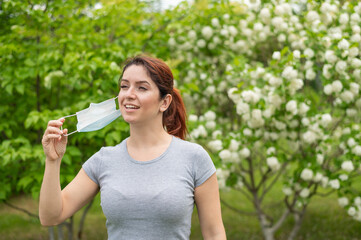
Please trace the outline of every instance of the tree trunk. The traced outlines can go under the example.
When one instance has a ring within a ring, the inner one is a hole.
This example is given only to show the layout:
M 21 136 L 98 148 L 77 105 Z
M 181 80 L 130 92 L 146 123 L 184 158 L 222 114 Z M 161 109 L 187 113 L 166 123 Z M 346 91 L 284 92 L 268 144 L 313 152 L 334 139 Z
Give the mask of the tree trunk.
M 288 240 L 294 240 L 299 231 L 300 230 L 303 219 L 306 209 L 306 207 L 305 206 L 299 214 L 294 214 L 295 222 L 292 230 L 288 238 Z
M 48 227 L 49 236 L 49 240 L 55 240 L 54 229 L 54 227 Z

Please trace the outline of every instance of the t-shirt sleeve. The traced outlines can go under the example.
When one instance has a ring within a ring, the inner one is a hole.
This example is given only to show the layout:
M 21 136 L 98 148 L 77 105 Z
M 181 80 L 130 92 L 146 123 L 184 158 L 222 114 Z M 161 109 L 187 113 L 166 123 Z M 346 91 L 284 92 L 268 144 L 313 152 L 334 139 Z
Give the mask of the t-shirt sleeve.
M 101 164 L 102 159 L 101 155 L 101 151 L 103 149 L 100 149 L 100 151 L 97 152 L 88 159 L 82 166 L 82 167 L 86 173 L 95 183 L 99 185 L 99 171 Z
M 212 160 L 209 155 L 203 147 L 200 147 L 200 148 L 197 154 L 197 158 L 194 161 L 194 175 L 195 187 L 197 187 L 204 183 L 206 180 L 216 172 L 216 169 L 214 165 Z

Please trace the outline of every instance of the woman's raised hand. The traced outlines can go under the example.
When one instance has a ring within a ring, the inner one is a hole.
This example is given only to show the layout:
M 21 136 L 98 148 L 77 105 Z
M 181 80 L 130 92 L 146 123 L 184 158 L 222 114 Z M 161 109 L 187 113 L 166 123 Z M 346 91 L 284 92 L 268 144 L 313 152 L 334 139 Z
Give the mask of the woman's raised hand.
M 66 119 L 62 118 L 57 120 L 52 120 L 48 122 L 48 125 L 43 136 L 42 141 L 44 152 L 48 160 L 52 160 L 53 161 L 62 159 L 64 155 L 66 150 L 67 140 L 67 136 L 63 135 L 68 133 L 68 129 L 60 130 L 60 128 L 63 124 L 65 120 Z

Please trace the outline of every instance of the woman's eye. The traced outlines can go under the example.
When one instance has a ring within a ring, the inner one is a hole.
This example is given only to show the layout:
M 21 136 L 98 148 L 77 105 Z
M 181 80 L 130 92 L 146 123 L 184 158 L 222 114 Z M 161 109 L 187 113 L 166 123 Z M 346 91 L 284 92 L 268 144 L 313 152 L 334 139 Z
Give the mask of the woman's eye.
M 143 87 L 139 87 L 140 90 L 147 90 L 147 88 Z
M 122 85 L 120 88 L 123 89 L 128 87 L 126 85 Z

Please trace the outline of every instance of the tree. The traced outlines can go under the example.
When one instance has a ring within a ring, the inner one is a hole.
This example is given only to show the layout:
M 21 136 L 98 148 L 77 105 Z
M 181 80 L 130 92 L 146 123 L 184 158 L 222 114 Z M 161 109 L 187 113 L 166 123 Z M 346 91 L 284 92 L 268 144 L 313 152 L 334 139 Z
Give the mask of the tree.
M 338 192 L 340 205 L 356 220 L 361 221 L 361 204 L 360 191 L 353 186 L 360 175 L 360 160 L 361 152 L 359 114 L 361 103 L 359 88 L 361 81 L 360 39 L 361 4 L 355 1 L 341 3 L 337 1 L 323 2 L 310 1 L 305 4 L 274 1 L 267 3 L 256 1 L 254 4 L 246 5 L 233 3 L 229 5 L 212 2 L 206 8 L 180 24 L 173 25 L 168 43 L 179 62 L 179 84 L 188 94 L 188 100 L 195 108 L 189 119 L 193 127 L 190 137 L 206 146 L 214 155 L 218 168 L 217 172 L 221 186 L 238 190 L 252 203 L 259 220 L 265 239 L 272 240 L 289 215 L 294 217 L 294 224 L 288 238 L 293 240 L 300 227 L 308 205 L 313 196 Z M 264 201 L 274 184 L 283 181 L 283 215 L 270 216 Z

